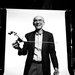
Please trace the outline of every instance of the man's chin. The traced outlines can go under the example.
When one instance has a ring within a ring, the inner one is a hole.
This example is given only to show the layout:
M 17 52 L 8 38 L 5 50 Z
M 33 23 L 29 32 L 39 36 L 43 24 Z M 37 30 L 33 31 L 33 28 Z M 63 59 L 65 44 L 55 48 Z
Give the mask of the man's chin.
M 36 28 L 37 31 L 41 30 L 43 28 Z

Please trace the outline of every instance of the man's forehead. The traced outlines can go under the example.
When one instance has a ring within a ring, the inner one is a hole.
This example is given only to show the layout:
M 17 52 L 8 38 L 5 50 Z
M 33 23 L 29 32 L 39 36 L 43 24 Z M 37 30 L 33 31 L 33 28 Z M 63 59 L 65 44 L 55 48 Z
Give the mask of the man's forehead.
M 45 19 L 41 16 L 36 16 L 35 18 L 34 16 L 34 20 L 39 19 L 43 20 Z

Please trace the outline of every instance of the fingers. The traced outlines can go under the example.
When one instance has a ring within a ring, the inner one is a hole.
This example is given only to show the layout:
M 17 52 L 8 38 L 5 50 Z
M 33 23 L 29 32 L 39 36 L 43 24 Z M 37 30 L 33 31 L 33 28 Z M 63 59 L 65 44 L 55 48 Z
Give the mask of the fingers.
M 56 70 L 55 71 L 53 75 L 59 75 L 59 70 L 58 69 Z
M 54 74 L 52 75 L 59 75 L 59 72 L 54 72 Z
M 16 42 L 12 44 L 13 48 L 18 49 L 19 49 L 19 44 L 20 43 Z

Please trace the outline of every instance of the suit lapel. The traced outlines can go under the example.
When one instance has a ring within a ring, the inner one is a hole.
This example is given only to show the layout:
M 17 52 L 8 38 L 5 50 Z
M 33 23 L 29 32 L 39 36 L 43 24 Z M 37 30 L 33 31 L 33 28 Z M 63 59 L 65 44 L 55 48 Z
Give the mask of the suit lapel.
M 35 46 L 35 32 L 33 32 L 32 38 L 31 42 L 32 40 L 32 42 L 33 47 L 32 45 L 33 49 Z
M 42 51 L 44 49 L 45 45 L 44 41 L 45 43 L 45 31 L 43 29 L 43 34 L 42 45 Z
M 28 40 L 29 42 L 28 41 L 30 48 L 31 46 L 32 51 L 34 49 L 35 41 L 35 32 L 36 31 L 32 32 L 29 34 L 28 35 Z

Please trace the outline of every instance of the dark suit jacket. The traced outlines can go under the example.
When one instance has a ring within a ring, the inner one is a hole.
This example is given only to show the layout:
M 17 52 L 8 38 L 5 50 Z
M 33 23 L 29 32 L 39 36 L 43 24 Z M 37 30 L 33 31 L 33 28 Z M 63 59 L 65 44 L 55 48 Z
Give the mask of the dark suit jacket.
M 46 31 L 43 30 L 43 41 L 44 43 L 42 43 L 42 64 L 43 74 L 46 75 L 50 75 L 51 71 L 50 73 L 50 58 L 51 58 L 53 65 L 54 69 L 56 66 L 58 69 L 58 63 L 57 59 L 56 54 L 54 43 L 54 41 L 52 33 L 50 33 Z M 18 54 L 21 55 L 26 55 L 27 54 L 26 66 L 25 67 L 24 71 L 24 75 L 27 75 L 29 70 L 32 63 L 34 53 L 34 49 L 35 43 L 33 42 L 25 42 L 24 45 L 23 49 L 18 51 Z M 35 41 L 35 31 L 34 31 L 32 32 L 31 32 L 25 35 L 27 36 L 25 36 L 27 39 L 27 41 Z M 45 43 L 46 42 L 53 42 L 51 43 Z

